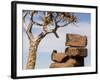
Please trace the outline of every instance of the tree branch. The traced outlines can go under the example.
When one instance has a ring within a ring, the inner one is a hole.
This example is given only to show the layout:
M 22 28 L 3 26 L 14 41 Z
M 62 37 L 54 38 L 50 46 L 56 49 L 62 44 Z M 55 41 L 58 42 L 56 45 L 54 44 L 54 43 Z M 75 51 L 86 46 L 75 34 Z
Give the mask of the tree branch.
M 26 31 L 31 33 L 31 31 L 33 24 L 33 16 L 35 12 L 33 10 L 32 13 L 30 15 L 30 21 L 27 29 L 28 30 Z
M 59 37 L 56 31 L 57 31 L 58 27 L 57 24 L 58 24 L 60 20 L 57 21 L 56 18 L 58 15 L 57 13 L 57 15 L 54 19 L 54 26 L 56 27 L 52 30 L 52 34 L 53 32 L 54 34 L 58 39 Z
M 58 25 L 57 24 L 58 28 L 67 26 L 67 25 L 71 24 L 71 22 L 67 22 L 69 23 L 66 23 L 63 25 L 62 26 Z
M 25 17 L 26 17 L 28 13 L 26 12 L 24 12 L 22 19 L 24 30 L 25 28 L 25 32 L 27 29 L 27 25 L 25 21 Z
M 54 34 L 58 39 L 59 37 L 56 31 L 55 33 L 54 31 Z
M 29 39 L 32 40 L 33 38 L 32 32 L 31 31 L 33 24 L 33 16 L 35 12 L 33 10 L 30 15 L 30 21 L 28 25 L 27 25 L 25 21 L 25 17 L 27 16 L 28 12 L 26 12 L 23 16 L 23 23 L 24 25 L 23 26 L 27 34 Z
M 44 25 L 37 22 L 33 21 L 34 24 L 40 26 L 44 26 Z
M 45 15 L 43 19 L 43 29 L 45 32 L 49 32 L 49 30 L 48 25 L 52 23 L 53 23 L 53 16 L 52 12 L 45 12 Z
M 30 22 L 30 26 L 28 27 L 28 30 L 31 33 L 31 29 L 33 24 L 35 24 L 43 27 L 43 31 L 37 37 L 36 36 L 34 40 L 39 40 L 40 41 L 43 37 L 45 37 L 46 35 L 50 33 L 54 33 L 55 36 L 58 38 L 59 38 L 59 35 L 57 34 L 57 30 L 62 27 L 64 27 L 72 23 L 75 22 L 75 17 L 73 15 L 66 14 L 67 15 L 67 17 L 65 16 L 66 18 L 64 18 L 62 19 L 62 17 L 60 18 L 60 15 L 61 13 L 57 13 L 55 15 L 52 12 L 45 12 L 43 20 L 45 22 L 43 24 L 40 24 L 40 23 L 33 21 L 32 17 L 33 13 L 31 15 L 30 21 L 32 21 Z M 49 24 L 51 24 L 51 22 L 50 21 L 52 21 L 53 24 L 53 26 L 55 26 L 54 29 L 50 29 L 48 27 Z M 65 20 L 66 21 L 65 24 L 61 25 L 59 24 L 62 20 Z M 68 21 L 65 20 L 66 19 L 68 18 Z M 61 15 L 62 16 L 62 15 Z M 63 16 L 64 17 L 64 16 Z
M 63 25 L 62 26 L 58 25 L 59 21 L 55 21 L 55 28 L 52 30 L 52 34 L 53 32 L 54 34 L 58 39 L 59 37 L 57 33 L 57 30 L 62 27 L 64 27 L 70 24 L 72 22 L 69 22 Z

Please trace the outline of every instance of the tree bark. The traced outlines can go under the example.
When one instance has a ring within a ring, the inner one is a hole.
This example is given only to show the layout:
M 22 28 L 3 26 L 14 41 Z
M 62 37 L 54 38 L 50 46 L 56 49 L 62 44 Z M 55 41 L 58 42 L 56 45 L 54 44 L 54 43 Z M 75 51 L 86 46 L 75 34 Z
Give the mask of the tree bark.
M 28 58 L 27 67 L 25 68 L 30 69 L 34 69 L 35 67 L 36 62 L 36 58 L 37 46 L 39 45 L 34 45 L 37 43 L 35 42 L 30 41 L 29 54 Z
M 35 68 L 36 60 L 36 54 L 38 46 L 41 41 L 46 35 L 43 35 L 43 34 L 37 37 L 39 38 L 35 39 L 35 37 L 32 41 L 30 38 L 29 43 L 30 41 L 29 53 L 27 65 L 26 69 L 34 69 Z
M 36 56 L 37 48 L 39 44 L 42 39 L 43 38 L 39 39 L 35 40 L 37 41 L 31 41 L 30 39 L 30 42 L 29 53 L 27 65 L 27 69 L 34 69 L 35 68 L 36 60 Z

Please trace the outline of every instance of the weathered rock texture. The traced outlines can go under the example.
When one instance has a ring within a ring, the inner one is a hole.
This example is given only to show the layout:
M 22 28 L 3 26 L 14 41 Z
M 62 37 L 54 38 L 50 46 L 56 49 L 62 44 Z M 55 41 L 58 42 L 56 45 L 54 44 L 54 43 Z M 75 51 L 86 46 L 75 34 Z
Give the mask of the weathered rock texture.
M 67 34 L 66 36 L 66 40 L 67 40 L 65 45 L 68 46 L 72 46 L 81 47 L 85 47 L 87 44 L 87 37 L 86 36 L 82 36 L 78 34 Z
M 86 57 L 87 55 L 87 49 L 83 47 L 69 47 L 65 49 L 65 54 L 69 56 L 75 56 Z
M 67 55 L 63 53 L 57 53 L 57 51 L 53 51 L 51 59 L 55 62 L 66 62 L 63 60 L 67 58 Z
M 77 34 L 67 34 L 66 37 L 67 38 L 66 42 L 66 46 L 70 46 L 71 47 L 67 47 L 65 50 L 65 52 L 57 52 L 55 49 L 52 53 L 52 54 L 51 58 L 53 62 L 54 60 L 54 63 L 51 63 L 50 68 L 56 68 L 71 67 L 75 67 L 84 66 L 84 59 L 87 55 L 87 48 L 85 48 L 87 44 L 87 37 L 86 36 L 82 36 Z
M 63 63 L 52 63 L 50 66 L 50 68 L 56 68 L 69 67 L 74 67 L 76 63 L 76 61 L 77 60 L 73 59 L 70 58 L 67 62 Z

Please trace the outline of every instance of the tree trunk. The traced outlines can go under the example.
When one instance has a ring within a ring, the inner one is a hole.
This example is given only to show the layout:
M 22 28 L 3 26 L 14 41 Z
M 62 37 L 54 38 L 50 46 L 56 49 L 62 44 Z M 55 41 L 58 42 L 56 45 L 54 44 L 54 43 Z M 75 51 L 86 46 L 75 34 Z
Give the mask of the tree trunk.
M 27 67 L 25 68 L 30 69 L 34 69 L 35 68 L 36 58 L 37 46 L 39 46 L 35 44 L 37 43 L 35 42 L 30 41 L 29 51 L 28 62 L 27 63 Z
M 39 38 L 35 40 L 36 39 L 32 40 L 29 40 L 30 44 L 29 51 L 28 61 L 27 64 L 26 69 L 34 69 L 35 68 L 36 60 L 36 54 L 38 46 L 40 42 L 44 37 L 45 35 L 41 37 L 37 37 Z

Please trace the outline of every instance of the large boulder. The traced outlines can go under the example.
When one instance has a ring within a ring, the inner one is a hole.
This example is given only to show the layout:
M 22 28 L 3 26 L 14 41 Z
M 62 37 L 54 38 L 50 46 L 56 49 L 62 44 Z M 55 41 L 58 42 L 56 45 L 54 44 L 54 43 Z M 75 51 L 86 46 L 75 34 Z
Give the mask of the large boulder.
M 76 63 L 76 60 L 71 58 L 64 63 L 51 63 L 50 68 L 59 68 L 70 67 L 74 67 Z
M 82 36 L 78 34 L 67 34 L 66 37 L 66 41 L 65 45 L 68 46 L 72 46 L 81 47 L 85 47 L 87 44 L 87 37 L 86 36 Z
M 81 47 L 69 47 L 65 49 L 65 54 L 68 56 L 75 56 L 86 57 L 87 55 L 87 48 Z

